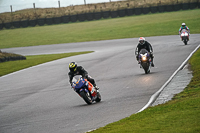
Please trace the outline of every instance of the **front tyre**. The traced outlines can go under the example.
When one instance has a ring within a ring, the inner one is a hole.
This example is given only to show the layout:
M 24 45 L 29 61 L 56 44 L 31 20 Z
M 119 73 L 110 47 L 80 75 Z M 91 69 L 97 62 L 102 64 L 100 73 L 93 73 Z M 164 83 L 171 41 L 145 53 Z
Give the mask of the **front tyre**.
M 101 100 L 101 96 L 99 92 L 97 92 L 97 97 L 95 101 L 98 102 L 102 101 Z
M 185 39 L 184 42 L 185 45 L 187 45 L 187 39 Z
M 185 37 L 182 37 L 183 42 L 186 46 L 188 41 L 188 40 L 186 36 L 184 36 Z
M 145 70 L 145 74 L 151 73 L 150 72 L 150 70 Z
M 142 66 L 145 72 L 145 74 L 151 73 L 150 72 L 149 65 L 151 64 L 148 63 L 143 63 Z
M 81 96 L 88 105 L 92 104 L 92 100 L 89 93 L 87 93 L 83 91 L 81 92 L 80 93 Z

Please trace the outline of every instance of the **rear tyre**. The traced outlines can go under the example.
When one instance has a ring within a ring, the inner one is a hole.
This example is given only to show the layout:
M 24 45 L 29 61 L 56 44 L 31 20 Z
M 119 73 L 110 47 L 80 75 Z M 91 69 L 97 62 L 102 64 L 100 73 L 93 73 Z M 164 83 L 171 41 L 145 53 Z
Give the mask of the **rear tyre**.
M 83 91 L 81 92 L 80 93 L 81 96 L 88 105 L 92 104 L 92 100 L 89 93 L 87 93 Z

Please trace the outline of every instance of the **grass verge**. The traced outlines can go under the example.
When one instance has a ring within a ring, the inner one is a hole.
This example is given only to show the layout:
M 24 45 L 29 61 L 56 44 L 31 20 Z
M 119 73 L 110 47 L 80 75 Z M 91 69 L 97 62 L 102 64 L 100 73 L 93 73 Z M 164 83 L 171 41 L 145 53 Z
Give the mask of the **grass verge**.
M 160 132 L 165 133 L 199 133 L 200 131 L 200 124 L 199 126 L 200 120 L 200 61 L 199 63 L 200 57 L 200 48 L 192 57 L 189 61 L 190 65 L 191 63 L 191 68 L 193 72 L 193 77 L 191 81 L 184 91 L 179 94 L 178 94 L 170 101 L 164 104 L 149 108 L 140 113 L 131 115 L 131 116 L 114 123 L 109 124 L 92 132 L 93 133 L 105 133 L 103 132 L 110 133 L 156 133 Z
M 85 52 L 78 52 L 70 53 L 56 54 L 44 55 L 40 55 L 26 56 L 26 60 L 9 61 L 7 62 L 0 63 L 1 64 L 0 67 L 0 76 L 2 76 L 19 70 L 34 66 L 40 64 L 51 61 L 58 59 L 59 59 L 71 56 L 82 54 L 90 53 L 93 51 L 87 51 Z
M 68 43 L 93 41 L 126 38 L 130 38 L 143 36 L 145 37 L 150 36 L 173 35 L 177 35 L 182 22 L 185 22 L 190 29 L 192 34 L 196 33 L 200 33 L 200 25 L 200 9 L 191 10 L 183 11 L 162 13 L 142 15 L 138 16 L 132 16 L 120 18 L 106 19 L 97 21 L 93 21 L 77 23 L 64 24 L 48 26 L 35 27 L 21 28 L 17 29 L 1 30 L 0 33 L 0 49 L 4 48 L 19 47 L 31 46 L 53 44 Z

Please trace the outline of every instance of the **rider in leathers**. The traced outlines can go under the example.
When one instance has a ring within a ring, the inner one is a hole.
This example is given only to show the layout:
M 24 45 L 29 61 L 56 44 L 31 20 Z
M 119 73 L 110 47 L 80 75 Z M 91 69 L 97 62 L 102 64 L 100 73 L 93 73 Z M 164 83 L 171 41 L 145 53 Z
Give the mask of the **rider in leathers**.
M 185 23 L 182 23 L 182 25 L 179 29 L 179 35 L 180 35 L 182 30 L 185 29 L 187 30 L 189 35 L 190 35 L 190 30 L 188 26 L 187 27 Z M 189 37 L 188 35 L 188 39 L 189 41 Z M 181 39 L 182 41 L 182 38 Z
M 139 53 L 141 49 L 146 49 L 149 53 L 150 51 L 150 56 L 152 60 L 152 62 L 151 66 L 154 67 L 153 58 L 154 58 L 153 53 L 153 49 L 151 45 L 147 40 L 146 42 L 144 37 L 140 37 L 139 40 L 139 42 L 136 48 L 135 52 L 137 61 L 139 61 Z
M 190 30 L 188 26 L 187 27 L 185 23 L 182 23 L 182 25 L 179 29 L 179 35 L 183 29 L 185 29 L 189 32 L 187 33 L 190 33 Z
M 94 87 L 98 90 L 99 89 L 96 84 L 94 79 L 90 76 L 89 76 L 87 71 L 81 66 L 77 66 L 77 63 L 76 62 L 72 62 L 69 64 L 69 68 L 70 72 L 68 73 L 69 79 L 70 84 L 72 85 L 72 80 L 75 75 L 82 75 L 83 78 L 86 79 L 93 84 Z

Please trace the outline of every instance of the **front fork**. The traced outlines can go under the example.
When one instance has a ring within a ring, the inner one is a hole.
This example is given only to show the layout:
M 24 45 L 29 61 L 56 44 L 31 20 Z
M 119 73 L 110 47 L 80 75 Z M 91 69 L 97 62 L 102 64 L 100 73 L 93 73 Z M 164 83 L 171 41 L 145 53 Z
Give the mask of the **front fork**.
M 188 41 L 189 40 L 189 36 L 181 36 L 181 39 L 183 42 L 185 37 Z

